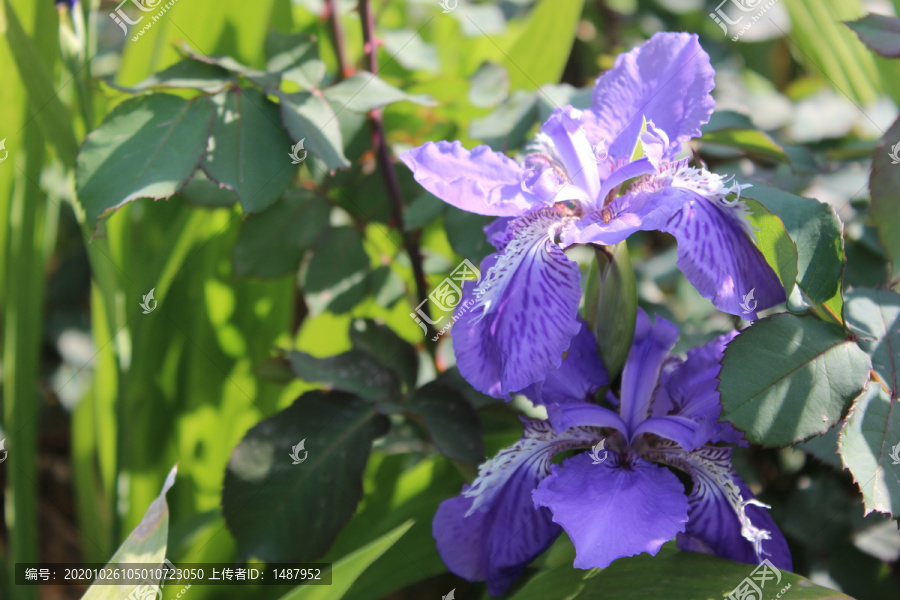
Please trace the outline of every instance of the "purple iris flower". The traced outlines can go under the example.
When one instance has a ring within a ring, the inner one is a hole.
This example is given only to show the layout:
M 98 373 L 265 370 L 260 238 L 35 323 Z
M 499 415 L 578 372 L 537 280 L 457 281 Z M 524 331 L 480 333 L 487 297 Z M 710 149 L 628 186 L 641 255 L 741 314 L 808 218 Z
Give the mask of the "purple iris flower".
M 663 544 L 675 537 L 678 547 L 757 565 L 765 557 L 780 569 L 791 570 L 792 562 L 786 541 L 765 509 L 731 467 L 732 448 L 720 443 L 746 444 L 731 424 L 719 422 L 720 409 L 717 378 L 724 349 L 736 331 L 690 351 L 684 360 L 669 354 L 679 335 L 676 326 L 659 317 L 653 322 L 639 310 L 635 336 L 623 374 L 619 397 L 608 395 L 609 404 L 617 410 L 589 402 L 560 388 L 543 389 L 550 413 L 549 421 L 526 421 L 523 438 L 480 467 L 477 479 L 458 496 L 441 503 L 432 526 L 439 552 L 450 570 L 469 581 L 486 580 L 491 595 L 500 595 L 533 559 L 544 551 L 564 528 L 576 548 L 575 568 L 607 567 L 614 559 L 646 552 L 655 555 Z M 564 362 L 569 377 L 591 381 L 593 361 L 572 355 Z M 554 455 L 574 449 L 592 449 L 567 458 L 560 464 L 550 464 Z M 693 480 L 690 492 L 670 469 L 681 471 Z M 591 336 L 585 329 L 579 336 Z
M 467 293 L 477 301 L 456 322 L 452 335 L 460 372 L 479 390 L 500 398 L 543 382 L 548 372 L 560 366 L 563 354 L 580 328 L 576 315 L 581 295 L 578 265 L 567 258 L 563 250 L 577 244 L 616 245 L 638 230 L 660 230 L 672 234 L 678 242 L 678 265 L 693 285 L 720 310 L 755 320 L 758 311 L 785 301 L 784 289 L 755 244 L 745 205 L 739 199 L 741 185 L 689 164 L 689 158 L 678 158 L 684 144 L 701 133 L 713 110 L 714 71 L 695 34 L 659 32 L 643 45 L 618 58 L 613 68 L 596 80 L 591 108 L 583 111 L 568 106 L 553 111 L 520 163 L 483 145 L 467 151 L 460 142 L 429 142 L 400 156 L 424 188 L 451 205 L 470 212 L 501 217 L 485 229 L 497 252 L 485 259 L 481 270 L 488 275 Z M 750 312 L 741 303 L 744 297 L 757 301 Z M 734 192 L 739 200 L 727 199 Z

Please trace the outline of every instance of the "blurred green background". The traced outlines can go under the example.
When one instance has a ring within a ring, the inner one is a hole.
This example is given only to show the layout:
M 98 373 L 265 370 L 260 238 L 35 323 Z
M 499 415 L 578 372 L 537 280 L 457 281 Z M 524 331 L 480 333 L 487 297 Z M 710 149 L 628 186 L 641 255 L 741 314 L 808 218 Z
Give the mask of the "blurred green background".
M 235 561 L 239 554 L 220 509 L 223 475 L 232 451 L 249 428 L 319 384 L 279 377 L 271 360 L 277 348 L 294 348 L 322 358 L 351 349 L 349 329 L 363 318 L 383 322 L 418 349 L 419 383 L 452 365 L 452 350 L 442 342 L 435 357 L 409 314 L 416 304 L 412 270 L 375 159 L 365 115 L 342 113 L 338 121 L 350 168 L 332 175 L 314 160 L 300 168 L 289 195 L 313 190 L 327 201 L 326 222 L 358 232 L 353 242 L 293 241 L 309 214 L 274 215 L 265 225 L 246 215 L 227 190 L 186 191 L 165 201 L 139 200 L 123 207 L 94 227 L 75 201 L 75 154 L 80 143 L 137 84 L 181 59 L 176 46 L 185 43 L 202 56 L 227 55 L 253 68 L 266 68 L 265 42 L 270 32 L 314 34 L 329 80 L 339 72 L 328 5 L 324 0 L 180 0 L 135 42 L 107 18 L 117 3 L 91 1 L 84 55 L 67 51 L 58 11 L 49 0 L 0 0 L 0 135 L 10 156 L 0 164 L 0 306 L 3 315 L 2 406 L 0 432 L 10 456 L 0 467 L 5 525 L 0 532 L 0 598 L 79 598 L 85 588 L 15 588 L 11 579 L 15 562 L 105 562 L 141 519 L 176 462 L 178 481 L 167 496 L 171 514 L 167 557 L 175 563 Z M 384 125 L 393 154 L 427 140 L 454 139 L 515 151 L 557 103 L 577 101 L 619 54 L 662 29 L 697 32 L 717 71 L 717 109 L 746 115 L 741 127 L 724 127 L 697 148 L 712 169 L 831 203 L 844 222 L 847 260 L 844 285 L 879 285 L 890 275 L 868 216 L 867 180 L 873 149 L 898 112 L 900 63 L 872 55 L 842 23 L 872 11 L 900 11 L 900 1 L 781 0 L 736 43 L 708 16 L 715 4 L 704 0 L 519 0 L 463 3 L 447 14 L 432 0 L 387 0 L 374 3 L 381 78 L 411 94 L 428 94 L 438 102 L 430 107 L 401 101 L 384 109 Z M 735 460 L 743 477 L 768 501 L 795 554 L 795 571 L 861 600 L 900 597 L 896 524 L 874 515 L 864 518 L 858 492 L 824 437 L 802 449 L 742 451 Z M 344 597 L 355 600 L 436 598 L 457 587 L 456 597 L 481 597 L 485 591 L 447 573 L 431 540 L 431 519 L 438 504 L 472 478 L 475 466 L 442 457 L 415 424 L 402 423 L 376 444 L 364 474 L 362 503 L 323 560 L 337 560 L 413 518 L 413 527 L 354 581 Z M 730 325 L 678 273 L 672 239 L 648 233 L 631 244 L 642 304 L 682 323 L 684 348 Z M 478 261 L 490 251 L 480 229 L 488 220 L 446 207 L 416 186 L 405 167 L 396 168 L 406 203 L 404 228 L 420 239 L 428 282 L 436 285 L 463 258 Z M 492 404 L 478 407 L 487 457 L 519 437 L 518 407 Z M 335 2 L 348 64 L 363 67 L 362 29 L 356 2 Z M 193 586 L 189 598 L 279 598 L 286 589 Z M 570 550 L 560 541 L 535 567 L 562 563 Z M 35 51 L 27 65 L 11 12 Z M 152 288 L 159 307 L 146 315 L 139 304 Z M 323 282 L 309 282 L 310 269 L 332 274 Z

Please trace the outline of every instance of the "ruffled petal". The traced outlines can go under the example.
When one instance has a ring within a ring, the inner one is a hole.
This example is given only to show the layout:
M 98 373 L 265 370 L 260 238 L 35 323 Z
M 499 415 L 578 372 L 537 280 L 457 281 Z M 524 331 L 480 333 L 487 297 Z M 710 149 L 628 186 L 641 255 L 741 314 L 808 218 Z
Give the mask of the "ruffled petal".
M 564 219 L 554 210 L 542 210 L 527 214 L 508 225 L 513 237 L 503 253 L 492 254 L 482 264 L 481 271 L 486 274 L 476 288 L 468 287 L 467 292 L 475 303 L 460 303 L 467 308 L 458 312 L 458 319 L 452 331 L 455 354 L 460 372 L 476 389 L 492 396 L 504 398 L 546 378 L 549 371 L 561 367 L 563 354 L 581 328 L 576 315 L 581 296 L 578 265 L 570 260 L 553 240 Z
M 652 322 L 643 310 L 638 309 L 635 332 L 631 348 L 622 373 L 622 381 L 620 399 L 620 413 L 631 433 L 643 421 L 649 417 L 652 395 L 657 385 L 661 366 L 669 351 L 674 347 L 679 335 L 677 327 L 668 321 L 658 316 Z
M 575 567 L 585 569 L 596 567 L 605 568 L 615 559 L 645 552 L 655 555 L 663 544 L 684 530 L 688 515 L 688 504 L 682 484 L 674 474 L 666 469 L 637 458 L 626 464 L 623 455 L 609 452 L 608 459 L 596 465 L 588 454 L 580 454 L 552 467 L 552 474 L 541 482 L 532 495 L 536 505 L 551 508 L 554 522 L 560 524 L 574 543 L 576 550 Z
M 693 443 L 694 447 L 717 442 L 740 443 L 743 435 L 727 422 L 718 422 L 721 412 L 720 396 L 717 388 L 720 365 L 726 345 L 737 335 L 738 331 L 732 331 L 688 352 L 685 360 L 673 360 L 662 369 L 659 386 L 654 396 L 652 415 L 676 415 L 693 420 L 698 425 Z M 681 444 L 687 451 L 692 449 Z
M 686 192 L 686 201 L 682 209 L 661 230 L 672 234 L 678 242 L 678 266 L 696 289 L 720 310 L 750 320 L 757 319 L 757 312 L 785 301 L 785 292 L 777 276 L 746 232 L 739 220 L 744 218 L 740 206 L 713 201 L 691 192 Z
M 430 142 L 403 153 L 400 158 L 412 171 L 415 178 L 424 188 L 447 203 L 466 211 L 484 215 L 503 216 L 519 216 L 542 203 L 537 198 L 522 189 L 522 181 L 525 171 L 519 164 L 504 154 L 492 151 L 488 146 L 479 146 L 472 150 L 465 149 L 459 141 L 451 142 L 441 141 L 436 143 Z
M 486 580 L 491 595 L 501 595 L 531 561 L 548 547 L 560 532 L 559 527 L 553 523 L 548 509 L 535 507 L 531 499 L 531 493 L 541 480 L 549 474 L 550 461 L 555 454 L 575 447 L 590 446 L 595 436 L 593 432 L 574 429 L 563 436 L 555 435 L 546 422 L 526 421 L 523 437 L 517 444 L 500 452 L 497 456 L 480 467 L 478 477 L 471 487 L 464 486 L 462 495 L 443 501 L 434 517 L 433 534 L 441 557 L 452 572 L 470 581 Z
M 648 457 L 686 472 L 693 479 L 693 488 L 689 497 L 690 510 L 687 528 L 678 538 L 678 546 L 685 550 L 703 552 L 755 565 L 767 558 L 779 569 L 792 570 L 792 561 L 786 541 L 766 511 L 766 506 L 757 500 L 733 470 L 731 463 L 731 447 L 705 446 L 688 454 L 673 445 L 666 448 L 660 447 Z
M 671 158 L 678 152 L 682 143 L 701 135 L 701 126 L 709 120 L 715 104 L 710 92 L 714 87 L 714 72 L 707 53 L 701 48 L 696 34 L 663 32 L 656 34 L 640 47 L 618 57 L 613 68 L 598 78 L 593 93 L 593 105 L 590 110 L 591 119 L 585 119 L 585 128 L 593 142 L 605 139 L 610 145 L 610 155 L 616 158 L 629 158 L 638 137 L 645 118 L 666 133 L 671 144 L 666 152 L 666 157 Z
M 608 374 L 597 352 L 597 347 L 594 335 L 583 321 L 579 319 L 581 326 L 579 333 L 575 336 L 559 368 L 549 371 L 544 381 L 533 384 L 522 393 L 537 404 L 548 405 L 555 403 L 563 404 L 584 403 L 601 387 L 609 383 Z

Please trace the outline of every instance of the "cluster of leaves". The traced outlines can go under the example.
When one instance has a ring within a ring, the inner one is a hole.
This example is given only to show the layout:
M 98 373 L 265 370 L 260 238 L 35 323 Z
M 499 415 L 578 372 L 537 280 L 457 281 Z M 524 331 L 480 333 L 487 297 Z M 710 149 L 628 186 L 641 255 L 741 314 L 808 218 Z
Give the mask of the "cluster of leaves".
M 773 249 L 766 255 L 773 264 L 788 264 L 789 271 L 796 274 L 796 283 L 785 287 L 789 295 L 788 309 L 799 314 L 781 314 L 764 318 L 740 334 L 727 348 L 720 377 L 724 417 L 734 423 L 751 441 L 767 446 L 786 446 L 823 434 L 844 418 L 835 449 L 844 467 L 849 469 L 861 490 L 867 513 L 872 510 L 900 516 L 900 477 L 894 474 L 890 449 L 900 443 L 900 416 L 890 409 L 900 395 L 897 386 L 900 358 L 895 349 L 900 341 L 900 294 L 888 289 L 856 288 L 843 293 L 840 279 L 845 259 L 842 224 L 829 206 L 761 186 L 747 193 L 780 218 L 792 242 L 786 253 Z M 900 120 L 887 130 L 874 151 L 869 185 L 874 226 L 894 266 L 900 259 L 895 190 L 900 186 L 900 170 L 891 167 L 891 143 L 900 139 Z M 897 35 L 889 33 L 900 29 L 900 19 L 871 15 L 851 25 L 869 47 L 885 56 L 900 57 Z M 819 317 L 803 315 L 809 309 Z M 784 282 L 785 269 L 778 270 Z
M 352 309 L 364 296 L 385 290 L 378 300 L 389 306 L 403 295 L 403 281 L 386 266 L 371 267 L 357 222 L 387 221 L 390 213 L 375 203 L 346 195 L 346 179 L 360 176 L 353 172 L 336 181 L 329 199 L 322 179 L 352 165 L 345 155 L 345 138 L 363 138 L 368 126 L 365 117 L 371 111 L 395 102 L 408 101 L 423 105 L 434 104 L 428 96 L 404 93 L 373 74 L 361 71 L 332 85 L 325 85 L 326 65 L 319 59 L 316 38 L 305 34 L 283 35 L 273 31 L 266 41 L 267 71 L 249 68 L 226 56 L 206 57 L 182 46 L 184 59 L 128 89 L 136 95 L 120 103 L 86 139 L 77 158 L 77 191 L 90 224 L 138 198 L 166 199 L 177 193 L 187 202 L 206 207 L 221 207 L 239 203 L 244 215 L 255 215 L 246 221 L 234 250 L 235 273 L 240 277 L 277 278 L 296 271 L 307 251 L 312 251 L 302 282 L 311 302 L 339 313 Z M 318 184 L 315 188 L 290 188 L 300 166 L 290 157 L 293 147 L 310 180 Z M 344 209 L 344 220 L 332 226 L 332 203 Z
M 349 351 L 326 359 L 295 350 L 264 365 L 269 376 L 287 380 L 293 377 L 325 385 L 328 390 L 303 393 L 289 408 L 253 426 L 233 453 L 226 473 L 222 505 L 229 527 L 246 557 L 258 557 L 271 561 L 308 561 L 323 555 L 355 511 L 362 495 L 362 477 L 373 441 L 388 435 L 391 427 L 412 429 L 431 441 L 438 452 L 450 459 L 475 466 L 485 457 L 477 409 L 496 401 L 473 390 L 453 368 L 418 388 L 418 356 L 416 350 L 387 327 L 370 320 L 356 320 L 348 331 L 354 347 Z M 310 455 L 302 468 L 296 468 L 284 455 L 284 450 L 302 438 Z M 305 542 L 301 545 L 294 543 L 299 536 Z

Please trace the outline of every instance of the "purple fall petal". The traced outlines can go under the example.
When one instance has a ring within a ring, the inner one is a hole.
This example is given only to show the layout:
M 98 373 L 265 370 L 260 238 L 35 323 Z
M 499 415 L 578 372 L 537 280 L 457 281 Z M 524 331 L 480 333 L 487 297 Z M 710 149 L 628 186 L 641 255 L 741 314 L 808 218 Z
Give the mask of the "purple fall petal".
M 678 266 L 697 290 L 720 310 L 750 320 L 757 318 L 757 311 L 769 308 L 785 300 L 785 292 L 778 278 L 758 249 L 748 236 L 741 222 L 743 218 L 740 205 L 728 205 L 705 198 L 692 192 L 686 192 L 689 196 L 680 213 L 673 217 L 662 230 L 674 235 L 678 243 Z M 741 304 L 752 290 L 754 299 L 747 303 L 748 310 Z
M 465 149 L 459 141 L 451 142 L 440 141 L 436 143 L 430 142 L 403 153 L 400 158 L 412 171 L 416 180 L 427 190 L 447 203 L 466 211 L 484 215 L 503 216 L 518 216 L 538 206 L 539 200 L 522 190 L 521 181 L 524 174 L 522 167 L 506 155 L 492 151 L 488 146 L 479 146 L 472 150 Z
M 576 549 L 575 567 L 585 569 L 608 566 L 614 559 L 646 552 L 655 555 L 663 544 L 684 530 L 688 508 L 683 486 L 676 476 L 666 469 L 637 458 L 626 465 L 619 464 L 625 458 L 609 451 L 607 461 L 593 465 L 590 455 L 580 454 L 552 467 L 552 474 L 543 481 L 533 493 L 535 504 L 548 507 L 553 513 L 553 521 L 561 525 L 572 540 Z
M 541 480 L 549 474 L 550 461 L 555 454 L 574 447 L 589 445 L 593 439 L 591 432 L 573 430 L 562 436 L 555 435 L 546 422 L 525 421 L 525 434 L 517 444 L 500 452 L 496 457 L 480 467 L 478 477 L 472 486 L 464 486 L 462 495 L 443 502 L 436 513 L 433 523 L 433 533 L 441 557 L 451 571 L 470 581 L 486 580 L 491 595 L 500 595 L 531 561 L 548 547 L 560 532 L 559 527 L 551 521 L 549 510 L 534 506 L 530 494 Z
M 730 465 L 732 449 L 727 447 L 707 446 L 690 453 L 671 447 L 659 450 L 656 458 L 689 474 L 693 481 L 693 488 L 689 497 L 690 509 L 689 519 L 685 532 L 678 536 L 678 545 L 681 549 L 708 553 L 733 560 L 756 565 L 766 557 L 779 569 L 792 570 L 792 561 L 786 541 L 765 509 L 753 504 L 758 502 Z
M 554 403 L 564 404 L 585 403 L 601 387 L 608 384 L 608 374 L 597 353 L 597 346 L 594 336 L 583 321 L 579 320 L 582 326 L 580 331 L 574 338 L 560 367 L 548 372 L 545 380 L 531 385 L 521 392 L 536 404 L 547 405 Z
M 578 264 L 568 259 L 553 239 L 562 221 L 560 215 L 552 210 L 540 210 L 516 219 L 508 225 L 514 237 L 503 252 L 490 255 L 482 264 L 481 271 L 486 274 L 476 289 L 468 294 L 477 301 L 461 315 L 453 330 L 453 345 L 460 373 L 479 391 L 500 398 L 504 398 L 546 378 L 548 372 L 561 366 L 563 354 L 581 327 L 576 315 L 581 295 Z
M 714 86 L 714 72 L 707 53 L 702 49 L 695 34 L 662 32 L 656 34 L 640 47 L 618 57 L 613 68 L 598 79 L 593 92 L 593 105 L 589 112 L 591 118 L 586 120 L 585 128 L 594 144 L 595 138 L 610 143 L 610 155 L 617 159 L 629 157 L 640 133 L 644 118 L 666 133 L 671 143 L 665 157 L 671 159 L 678 151 L 682 143 L 701 134 L 701 126 L 708 121 L 715 104 L 710 92 Z

